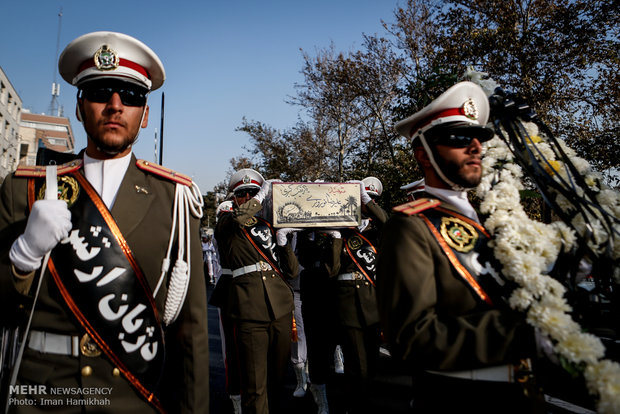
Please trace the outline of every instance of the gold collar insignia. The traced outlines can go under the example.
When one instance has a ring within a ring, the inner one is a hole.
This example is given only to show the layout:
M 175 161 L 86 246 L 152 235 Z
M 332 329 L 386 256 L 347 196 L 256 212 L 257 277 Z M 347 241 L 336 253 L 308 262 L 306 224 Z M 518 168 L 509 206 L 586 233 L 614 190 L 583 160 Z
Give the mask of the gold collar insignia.
M 454 217 L 442 217 L 442 220 L 440 230 L 442 236 L 449 246 L 459 252 L 466 253 L 473 249 L 478 238 L 478 234 L 476 230 L 473 226 L 458 218 Z

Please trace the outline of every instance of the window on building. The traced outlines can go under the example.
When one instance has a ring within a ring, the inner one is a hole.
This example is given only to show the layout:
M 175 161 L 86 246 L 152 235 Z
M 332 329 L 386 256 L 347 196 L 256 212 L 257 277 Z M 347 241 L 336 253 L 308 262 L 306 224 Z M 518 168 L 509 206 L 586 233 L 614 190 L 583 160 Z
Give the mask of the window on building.
M 66 139 L 58 138 L 52 138 L 48 137 L 47 139 L 48 141 L 51 145 L 67 147 L 67 141 Z

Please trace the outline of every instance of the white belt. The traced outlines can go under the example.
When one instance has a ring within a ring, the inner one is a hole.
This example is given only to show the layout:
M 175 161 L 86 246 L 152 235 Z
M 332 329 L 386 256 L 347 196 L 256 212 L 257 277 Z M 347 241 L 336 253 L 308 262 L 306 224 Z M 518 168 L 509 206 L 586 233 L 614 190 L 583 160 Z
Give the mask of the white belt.
M 272 270 L 272 266 L 267 263 L 261 261 L 254 264 L 246 266 L 241 267 L 233 270 L 232 273 L 233 278 L 246 274 L 253 272 L 267 271 Z
M 350 273 L 346 273 L 338 275 L 337 280 L 342 281 L 347 281 L 360 280 L 364 279 L 364 276 L 359 272 L 354 272 Z
M 224 275 L 232 275 L 233 273 L 231 269 L 223 268 L 221 270 L 221 274 Z
M 500 366 L 487 367 L 473 370 L 453 371 L 435 371 L 427 370 L 427 372 L 431 374 L 451 377 L 471 380 L 501 382 L 514 382 L 514 365 L 502 365 Z
M 31 331 L 29 335 L 28 348 L 44 353 L 63 355 L 71 355 L 77 357 L 79 354 L 79 337 L 75 336 L 63 335 L 38 331 Z

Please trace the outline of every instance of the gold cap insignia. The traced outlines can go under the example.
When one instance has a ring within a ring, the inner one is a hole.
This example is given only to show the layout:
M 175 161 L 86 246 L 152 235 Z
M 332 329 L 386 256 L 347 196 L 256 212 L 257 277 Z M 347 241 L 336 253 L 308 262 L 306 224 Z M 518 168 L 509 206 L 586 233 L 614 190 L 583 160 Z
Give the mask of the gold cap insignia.
M 473 120 L 477 120 L 479 116 L 479 112 L 477 107 L 473 99 L 469 98 L 462 106 L 463 114 L 467 117 Z
M 117 52 L 112 49 L 107 45 L 102 45 L 97 51 L 94 56 L 94 61 L 97 68 L 98 69 L 103 71 L 116 69 L 119 65 L 120 60 L 118 56 Z

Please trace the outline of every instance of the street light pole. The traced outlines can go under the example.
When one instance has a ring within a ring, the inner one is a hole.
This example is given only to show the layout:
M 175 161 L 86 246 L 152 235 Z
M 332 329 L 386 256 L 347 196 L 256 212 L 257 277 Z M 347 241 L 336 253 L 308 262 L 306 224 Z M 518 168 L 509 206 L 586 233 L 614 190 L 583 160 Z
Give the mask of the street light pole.
M 161 110 L 160 131 L 160 143 L 159 164 L 163 166 L 163 153 L 164 145 L 163 147 L 164 131 L 164 115 L 165 95 L 163 91 L 162 93 Z

